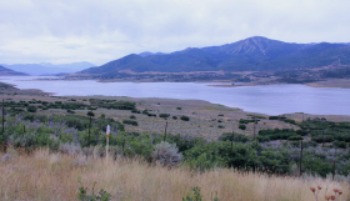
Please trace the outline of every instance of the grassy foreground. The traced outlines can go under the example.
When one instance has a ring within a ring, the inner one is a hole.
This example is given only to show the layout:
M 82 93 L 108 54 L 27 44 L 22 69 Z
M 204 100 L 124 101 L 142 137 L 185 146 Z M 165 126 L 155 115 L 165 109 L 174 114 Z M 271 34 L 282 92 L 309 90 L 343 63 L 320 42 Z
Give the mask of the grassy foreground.
M 89 191 L 94 187 L 96 193 L 102 188 L 112 195 L 112 200 L 124 200 L 137 201 L 141 200 L 164 201 L 180 201 L 195 186 L 200 187 L 204 201 L 210 201 L 216 193 L 221 201 L 311 201 L 316 199 L 310 190 L 311 186 L 319 185 L 323 188 L 319 194 L 320 200 L 324 200 L 325 194 L 333 194 L 334 187 L 342 190 L 341 200 L 350 200 L 349 184 L 332 182 L 328 180 L 313 178 L 299 179 L 301 178 L 271 176 L 255 173 L 242 173 L 227 169 L 217 169 L 203 173 L 195 172 L 183 167 L 169 169 L 155 165 L 151 165 L 136 159 L 120 159 L 107 161 L 103 158 L 91 157 L 87 159 L 82 156 L 72 156 L 55 153 L 51 153 L 47 150 L 39 150 L 29 156 L 24 154 L 12 154 L 11 158 L 5 161 L 3 155 L 0 155 L 2 159 L 0 163 L 0 200 L 5 201 L 21 200 L 32 201 L 63 201 L 78 200 L 77 195 L 80 186 L 88 187 Z

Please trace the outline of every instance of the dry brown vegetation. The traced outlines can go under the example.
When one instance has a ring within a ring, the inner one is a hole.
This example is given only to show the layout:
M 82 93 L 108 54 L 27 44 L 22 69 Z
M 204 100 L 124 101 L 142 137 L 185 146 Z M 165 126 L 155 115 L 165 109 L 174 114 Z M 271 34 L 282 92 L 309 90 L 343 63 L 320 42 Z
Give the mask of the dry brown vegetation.
M 314 87 L 327 87 L 344 88 L 350 88 L 350 79 L 327 79 L 325 80 L 316 82 L 308 83 L 307 85 Z
M 81 156 L 73 156 L 51 153 L 47 150 L 39 150 L 29 156 L 16 154 L 12 149 L 11 158 L 0 162 L 0 200 L 5 201 L 21 200 L 32 201 L 54 201 L 77 200 L 78 189 L 82 185 L 91 189 L 95 185 L 95 192 L 102 188 L 112 194 L 112 200 L 126 200 L 179 201 L 195 186 L 200 187 L 204 200 L 210 200 L 216 192 L 221 201 L 310 201 L 315 199 L 309 188 L 313 186 L 323 186 L 319 193 L 320 201 L 324 199 L 324 195 L 331 193 L 334 188 L 342 190 L 341 200 L 350 200 L 349 184 L 315 178 L 302 178 L 271 176 L 257 173 L 243 173 L 228 169 L 216 169 L 202 173 L 192 171 L 184 167 L 170 169 L 155 165 L 151 165 L 138 159 L 126 159 L 120 158 L 115 161 L 102 158 L 92 157 L 86 159 Z
M 157 115 L 158 117 L 150 117 L 144 114 L 136 114 L 126 110 L 120 110 L 99 108 L 94 111 L 96 118 L 103 114 L 120 122 L 124 120 L 129 119 L 131 115 L 135 116 L 139 126 L 125 125 L 128 132 L 133 132 L 164 133 L 166 120 L 159 117 L 159 114 L 165 113 L 170 115 L 168 119 L 168 125 L 167 132 L 173 134 L 180 134 L 186 136 L 192 136 L 203 137 L 209 140 L 217 139 L 221 135 L 226 132 L 233 132 L 248 135 L 253 135 L 254 127 L 252 123 L 246 125 L 246 130 L 239 129 L 239 119 L 252 119 L 252 116 L 257 115 L 264 118 L 256 126 L 256 132 L 262 129 L 273 129 L 277 128 L 282 129 L 297 129 L 296 126 L 281 121 L 269 120 L 267 115 L 248 113 L 236 108 L 231 108 L 224 106 L 210 103 L 205 101 L 195 100 L 181 100 L 169 99 L 147 98 L 108 97 L 101 96 L 85 97 L 62 97 L 30 95 L 3 95 L 4 100 L 25 101 L 38 100 L 50 102 L 60 101 L 67 102 L 72 99 L 89 105 L 89 99 L 94 98 L 106 100 L 124 100 L 131 101 L 136 103 L 136 108 L 141 111 L 146 110 L 153 114 Z M 37 114 L 53 115 L 57 114 L 64 115 L 68 113 L 65 110 L 59 109 L 50 109 L 48 110 L 38 110 Z M 75 110 L 75 114 L 86 116 L 87 110 Z M 191 121 L 183 121 L 179 118 L 183 115 L 188 116 Z

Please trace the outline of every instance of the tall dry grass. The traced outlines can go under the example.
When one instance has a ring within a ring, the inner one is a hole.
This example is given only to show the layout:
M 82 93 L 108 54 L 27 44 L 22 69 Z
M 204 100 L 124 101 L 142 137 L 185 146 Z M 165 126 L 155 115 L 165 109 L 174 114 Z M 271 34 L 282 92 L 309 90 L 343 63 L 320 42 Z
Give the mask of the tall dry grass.
M 343 191 L 342 200 L 350 200 L 350 194 L 349 185 L 345 183 L 336 183 L 326 180 L 312 178 L 306 179 L 272 176 L 254 173 L 242 173 L 227 169 L 217 169 L 203 173 L 194 172 L 182 167 L 171 169 L 150 165 L 140 160 L 119 159 L 115 161 L 96 158 L 82 159 L 80 155 L 75 157 L 61 154 L 51 154 L 46 150 L 39 150 L 30 156 L 13 154 L 10 160 L 0 162 L 0 201 L 7 201 L 64 201 L 77 200 L 77 192 L 81 184 L 90 189 L 95 185 L 95 192 L 102 188 L 111 193 L 113 200 L 122 200 L 139 201 L 143 200 L 158 201 L 179 201 L 195 186 L 200 186 L 204 200 L 209 200 L 216 192 L 221 201 L 310 201 L 315 200 L 309 186 L 319 185 L 323 187 L 320 193 L 320 200 L 324 200 L 324 192 L 327 188 L 330 193 L 335 186 Z

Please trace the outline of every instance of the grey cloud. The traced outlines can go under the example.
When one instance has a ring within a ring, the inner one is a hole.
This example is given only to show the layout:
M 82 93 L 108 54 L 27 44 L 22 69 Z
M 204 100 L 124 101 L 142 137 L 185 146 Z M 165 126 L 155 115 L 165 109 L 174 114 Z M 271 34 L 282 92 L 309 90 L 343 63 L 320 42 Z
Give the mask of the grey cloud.
M 58 0 L 54 1 L 34 0 L 13 0 L 0 2 L 0 63 L 16 63 L 20 61 L 31 62 L 69 62 L 85 60 L 100 64 L 133 52 L 152 51 L 158 52 L 163 51 L 167 52 L 195 46 L 217 45 L 234 41 L 255 35 L 261 35 L 276 39 L 294 42 L 309 42 L 326 41 L 339 42 L 348 40 L 350 15 L 348 11 L 350 7 L 350 2 L 339 0 L 290 0 L 286 1 L 274 0 L 154 0 Z

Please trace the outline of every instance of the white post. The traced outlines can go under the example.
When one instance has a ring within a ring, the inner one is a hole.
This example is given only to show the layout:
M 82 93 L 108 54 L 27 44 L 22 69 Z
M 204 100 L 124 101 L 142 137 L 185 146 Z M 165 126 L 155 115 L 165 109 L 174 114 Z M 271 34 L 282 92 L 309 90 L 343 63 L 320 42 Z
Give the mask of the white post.
M 109 149 L 109 144 L 110 130 L 110 125 L 107 125 L 106 130 L 106 160 L 108 160 L 108 159 L 109 155 L 108 157 Z

